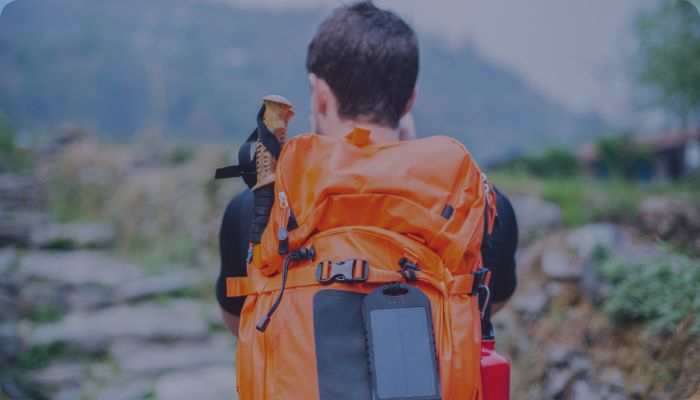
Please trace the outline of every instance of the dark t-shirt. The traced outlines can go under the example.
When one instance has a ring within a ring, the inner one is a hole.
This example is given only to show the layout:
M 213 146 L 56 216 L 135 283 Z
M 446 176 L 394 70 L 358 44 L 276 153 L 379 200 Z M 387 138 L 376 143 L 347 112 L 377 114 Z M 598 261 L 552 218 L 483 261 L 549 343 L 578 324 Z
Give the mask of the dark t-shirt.
M 226 290 L 225 281 L 226 277 L 239 277 L 247 275 L 246 264 L 246 256 L 250 239 L 249 234 L 253 211 L 253 193 L 247 188 L 245 191 L 235 196 L 228 205 L 224 214 L 220 231 L 220 242 L 221 270 L 216 287 L 217 298 L 222 308 L 231 314 L 240 315 L 245 297 L 230 298 L 226 297 Z M 517 223 L 513 209 L 508 199 L 497 190 L 497 217 L 490 239 L 485 236 L 481 249 L 484 265 L 492 271 L 491 283 L 492 301 L 499 302 L 508 299 L 514 291 L 516 286 L 515 263 L 515 255 L 518 239 Z

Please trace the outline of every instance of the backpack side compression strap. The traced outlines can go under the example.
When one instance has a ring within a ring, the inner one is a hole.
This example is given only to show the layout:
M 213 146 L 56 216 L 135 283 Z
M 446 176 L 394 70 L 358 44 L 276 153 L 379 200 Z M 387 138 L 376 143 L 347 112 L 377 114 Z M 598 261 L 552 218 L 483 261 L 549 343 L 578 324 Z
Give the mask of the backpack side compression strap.
M 258 141 L 272 154 L 275 159 L 278 159 L 281 151 L 281 144 L 274 135 L 263 123 L 263 117 L 265 110 L 264 104 L 257 115 L 257 127 L 251 134 L 240 148 L 238 154 L 239 164 L 220 168 L 216 170 L 215 179 L 219 179 L 235 177 L 242 177 L 246 184 L 251 188 L 255 186 L 257 182 L 256 160 L 257 156 L 256 151 L 256 145 Z
M 280 290 L 281 284 L 281 273 L 273 276 L 262 276 L 230 277 L 226 278 L 226 297 L 237 297 L 270 292 Z M 316 275 L 317 269 L 312 267 L 302 267 L 289 270 L 287 281 L 285 285 L 287 289 L 292 288 L 320 285 Z M 474 283 L 475 275 L 471 274 L 454 275 L 451 281 L 447 284 L 446 293 L 453 295 L 471 295 Z M 370 267 L 367 282 L 374 283 L 387 283 L 399 281 L 404 278 L 397 272 Z M 418 270 L 416 273 L 418 280 L 437 288 L 443 287 L 438 280 Z
M 256 128 L 247 139 L 245 143 L 240 147 L 238 154 L 239 164 L 216 169 L 215 179 L 220 179 L 236 177 L 242 177 L 246 184 L 248 186 L 252 188 L 257 183 L 256 165 L 255 158 L 256 158 L 254 145 L 257 144 L 258 136 L 258 131 Z

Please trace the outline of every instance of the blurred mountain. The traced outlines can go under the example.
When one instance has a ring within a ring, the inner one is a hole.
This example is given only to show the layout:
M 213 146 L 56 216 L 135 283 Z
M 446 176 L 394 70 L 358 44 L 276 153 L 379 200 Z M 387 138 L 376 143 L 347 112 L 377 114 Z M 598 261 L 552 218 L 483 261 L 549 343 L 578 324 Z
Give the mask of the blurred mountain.
M 291 126 L 293 132 L 308 130 L 308 91 L 304 65 L 306 47 L 323 15 L 317 10 L 254 10 L 238 8 L 224 1 L 156 0 L 91 1 L 85 0 L 17 0 L 5 7 L 0 18 L 0 110 L 20 129 L 41 130 L 66 121 L 81 123 L 113 136 L 124 137 L 145 132 L 202 139 L 220 138 L 243 139 L 252 128 L 260 97 L 270 93 L 281 93 L 294 102 L 298 113 Z M 540 94 L 512 73 L 482 60 L 471 48 L 450 49 L 434 38 L 421 35 L 421 57 L 420 92 L 415 111 L 419 134 L 445 133 L 462 140 L 480 160 L 493 160 L 552 146 L 573 146 L 601 130 L 603 124 L 596 115 L 577 115 Z

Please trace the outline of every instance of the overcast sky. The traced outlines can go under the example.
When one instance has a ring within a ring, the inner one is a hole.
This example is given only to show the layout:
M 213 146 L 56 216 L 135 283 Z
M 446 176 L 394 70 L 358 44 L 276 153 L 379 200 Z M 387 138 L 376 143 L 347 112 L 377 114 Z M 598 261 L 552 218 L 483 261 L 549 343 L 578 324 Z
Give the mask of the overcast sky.
M 652 7 L 658 0 L 467 0 L 426 1 L 422 0 L 376 0 L 378 5 L 393 9 L 412 23 L 419 32 L 438 35 L 454 46 L 468 42 L 487 60 L 496 63 L 518 75 L 541 92 L 571 109 L 579 112 L 594 111 L 616 125 L 656 125 L 660 123 L 657 114 L 639 110 L 634 100 L 630 66 L 635 44 L 633 29 L 634 18 L 640 11 Z M 217 1 L 231 1 L 251 7 L 323 7 L 330 8 L 346 2 L 322 0 L 212 0 Z
M 632 27 L 635 16 L 642 10 L 654 5 L 658 0 L 506 0 L 377 0 L 378 5 L 393 9 L 408 20 L 422 33 L 431 33 L 456 46 L 468 42 L 486 59 L 515 73 L 544 94 L 573 110 L 581 112 L 594 111 L 613 123 L 631 126 L 659 122 L 655 113 L 641 112 L 635 107 L 630 74 L 630 62 L 635 44 Z M 330 8 L 349 1 L 327 0 L 201 0 L 235 3 L 249 7 L 282 8 Z M 0 7 L 8 4 L 9 0 L 0 0 Z

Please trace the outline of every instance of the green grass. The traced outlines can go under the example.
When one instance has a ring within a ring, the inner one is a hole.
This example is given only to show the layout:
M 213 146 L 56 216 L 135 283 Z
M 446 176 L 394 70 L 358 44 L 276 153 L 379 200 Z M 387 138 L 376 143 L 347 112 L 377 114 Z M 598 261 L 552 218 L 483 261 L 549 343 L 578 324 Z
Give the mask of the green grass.
M 490 172 L 488 176 L 495 185 L 508 196 L 524 195 L 541 197 L 558 205 L 562 210 L 564 222 L 567 226 L 577 226 L 596 221 L 627 222 L 633 221 L 636 216 L 636 211 L 640 201 L 646 196 L 669 194 L 678 195 L 683 193 L 700 199 L 700 183 L 691 181 L 683 181 L 668 183 L 660 183 L 640 184 L 620 179 L 600 180 L 581 174 L 566 178 L 555 177 L 539 178 L 524 172 L 510 170 Z
M 42 345 L 30 347 L 22 353 L 16 364 L 19 369 L 27 371 L 38 369 L 47 365 L 53 360 L 71 359 L 72 352 L 68 346 L 62 343 L 53 343 L 48 345 Z
M 187 232 L 175 232 L 168 234 L 167 232 L 151 237 L 129 237 L 120 243 L 117 250 L 120 255 L 132 260 L 145 268 L 147 275 L 152 276 L 158 275 L 164 272 L 163 268 L 174 263 L 189 265 L 195 265 L 197 261 L 197 244 L 195 239 Z
M 612 286 L 609 297 L 605 301 L 603 309 L 616 324 L 643 323 L 652 335 L 674 334 L 679 323 L 689 318 L 692 319 L 691 333 L 700 337 L 700 278 L 700 259 L 693 259 L 664 249 L 659 257 L 633 262 L 614 257 L 609 258 L 600 264 L 599 272 L 603 280 Z
M 81 185 L 74 182 L 67 177 L 58 176 L 50 183 L 47 195 L 47 207 L 50 213 L 59 221 L 87 221 L 99 218 L 106 198 L 109 192 L 106 185 L 89 184 Z
M 49 306 L 42 306 L 32 311 L 28 317 L 32 322 L 39 323 L 50 323 L 59 321 L 63 315 L 62 311 L 56 308 Z

